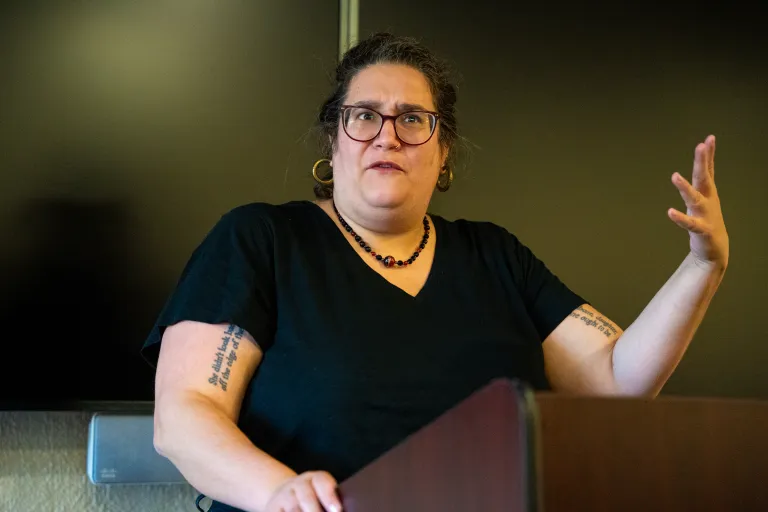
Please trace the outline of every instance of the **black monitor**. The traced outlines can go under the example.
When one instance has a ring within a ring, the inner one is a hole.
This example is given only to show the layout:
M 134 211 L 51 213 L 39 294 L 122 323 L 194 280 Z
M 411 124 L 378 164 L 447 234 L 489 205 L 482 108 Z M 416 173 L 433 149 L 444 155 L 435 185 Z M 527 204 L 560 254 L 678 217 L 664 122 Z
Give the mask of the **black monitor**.
M 18 237 L 13 256 L 2 270 L 2 307 L 0 311 L 5 340 L 5 359 L 0 397 L 0 409 L 56 409 L 109 408 L 109 402 L 119 402 L 121 408 L 128 402 L 140 403 L 153 401 L 153 368 L 139 356 L 139 348 L 161 304 L 166 285 L 153 279 L 146 262 L 141 262 L 132 246 L 132 224 L 128 208 L 114 199 L 69 198 L 63 195 L 29 199 L 22 210 L 9 219 Z

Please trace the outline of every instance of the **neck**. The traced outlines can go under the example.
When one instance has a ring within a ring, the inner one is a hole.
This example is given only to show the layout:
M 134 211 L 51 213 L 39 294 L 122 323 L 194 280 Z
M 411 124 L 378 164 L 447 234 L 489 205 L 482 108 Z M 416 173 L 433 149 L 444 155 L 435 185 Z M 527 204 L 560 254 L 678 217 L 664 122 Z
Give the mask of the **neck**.
M 420 242 L 424 232 L 423 219 L 426 212 L 403 212 L 392 210 L 383 210 L 367 214 L 358 212 L 353 208 L 345 208 L 344 204 L 336 203 L 336 208 L 346 223 L 371 246 L 374 251 L 380 254 L 402 255 L 405 259 L 412 254 Z M 321 204 L 338 224 L 338 219 L 334 209 L 334 203 L 332 199 Z

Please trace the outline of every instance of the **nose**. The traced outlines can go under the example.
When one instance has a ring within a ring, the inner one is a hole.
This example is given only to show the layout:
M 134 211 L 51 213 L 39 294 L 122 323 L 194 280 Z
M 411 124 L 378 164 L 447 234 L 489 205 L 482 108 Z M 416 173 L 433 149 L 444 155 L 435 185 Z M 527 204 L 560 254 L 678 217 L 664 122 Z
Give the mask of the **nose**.
M 385 119 L 378 135 L 374 140 L 375 147 L 385 149 L 392 149 L 399 148 L 401 144 L 397 136 L 395 128 L 395 119 Z

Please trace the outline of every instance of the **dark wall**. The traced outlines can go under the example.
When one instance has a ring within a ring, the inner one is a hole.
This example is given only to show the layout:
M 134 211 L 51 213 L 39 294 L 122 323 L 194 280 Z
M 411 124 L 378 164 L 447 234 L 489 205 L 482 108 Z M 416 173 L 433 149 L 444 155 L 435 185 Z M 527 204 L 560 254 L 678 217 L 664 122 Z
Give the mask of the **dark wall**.
M 685 208 L 669 178 L 677 170 L 690 179 L 694 146 L 712 132 L 717 136 L 716 179 L 731 243 L 730 267 L 687 354 L 663 392 L 676 394 L 768 397 L 768 343 L 763 310 L 768 301 L 765 226 L 768 215 L 768 162 L 764 150 L 768 126 L 768 101 L 765 18 L 746 3 L 632 3 L 636 6 L 593 7 L 583 3 L 399 0 L 387 3 L 361 1 L 361 37 L 379 29 L 418 37 L 452 63 L 459 81 L 459 126 L 472 145 L 471 161 L 458 171 L 453 190 L 434 199 L 434 211 L 450 217 L 491 220 L 506 226 L 528 244 L 561 278 L 624 328 L 631 324 L 688 253 L 688 235 L 666 217 L 668 207 Z
M 311 165 L 318 155 L 309 130 L 329 88 L 339 40 L 337 2 L 266 1 L 175 4 L 164 8 L 150 1 L 86 5 L 3 3 L 0 11 L 0 310 L 13 347 L 6 389 L 17 396 L 43 373 L 50 389 L 69 394 L 68 385 L 99 398 L 151 395 L 151 373 L 136 352 L 192 249 L 223 212 L 241 203 L 312 198 Z M 631 323 L 687 254 L 687 235 L 666 217 L 666 208 L 683 204 L 669 177 L 676 170 L 689 176 L 694 146 L 710 132 L 718 136 L 717 181 L 731 238 L 731 267 L 692 345 L 664 392 L 699 395 L 768 396 L 768 346 L 762 306 L 768 303 L 765 233 L 767 176 L 764 149 L 767 121 L 764 20 L 746 6 L 676 4 L 674 8 L 654 5 L 598 11 L 570 5 L 395 0 L 385 3 L 360 0 L 361 36 L 382 28 L 419 37 L 454 64 L 459 78 L 459 123 L 473 148 L 449 193 L 436 195 L 432 209 L 445 216 L 496 221 L 516 233 L 567 283 L 625 328 Z
M 0 7 L 0 316 L 4 342 L 13 347 L 3 371 L 6 384 L 0 394 L 0 408 L 12 398 L 28 403 L 77 397 L 102 400 L 151 399 L 153 370 L 139 358 L 138 350 L 191 252 L 222 214 L 236 205 L 254 201 L 283 201 L 312 195 L 311 167 L 317 152 L 308 132 L 330 85 L 329 74 L 338 56 L 338 9 L 335 4 L 278 0 L 253 2 L 107 2 L 73 5 L 69 2 L 5 3 Z

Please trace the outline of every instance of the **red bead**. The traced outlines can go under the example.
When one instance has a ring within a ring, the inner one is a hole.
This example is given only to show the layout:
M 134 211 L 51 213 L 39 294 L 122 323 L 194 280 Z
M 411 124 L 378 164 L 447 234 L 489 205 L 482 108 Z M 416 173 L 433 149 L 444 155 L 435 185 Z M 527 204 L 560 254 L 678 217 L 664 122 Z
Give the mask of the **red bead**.
M 408 262 L 406 261 L 404 262 L 403 263 L 403 267 L 404 267 L 408 266 Z
M 376 255 L 376 253 L 372 251 L 370 252 L 371 256 L 375 257 Z
M 395 265 L 395 261 L 394 257 L 390 256 L 386 256 L 382 261 L 382 262 L 387 268 L 391 268 Z

